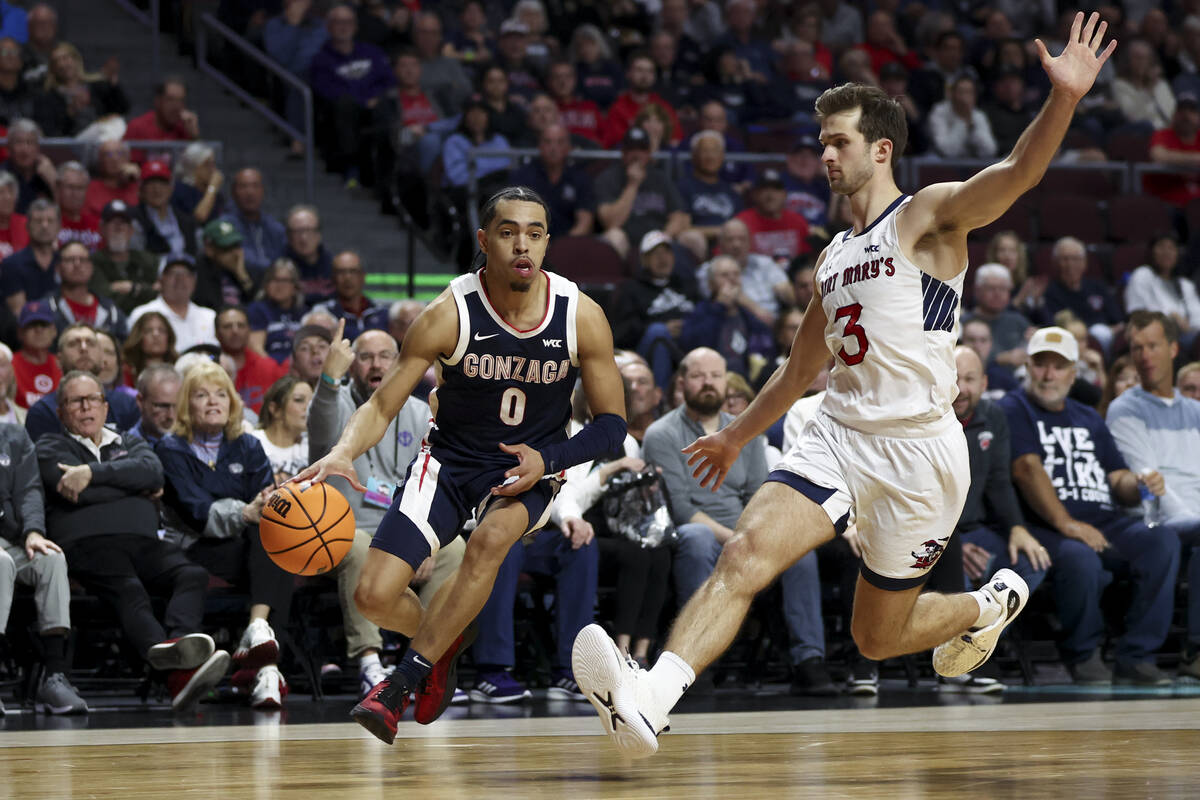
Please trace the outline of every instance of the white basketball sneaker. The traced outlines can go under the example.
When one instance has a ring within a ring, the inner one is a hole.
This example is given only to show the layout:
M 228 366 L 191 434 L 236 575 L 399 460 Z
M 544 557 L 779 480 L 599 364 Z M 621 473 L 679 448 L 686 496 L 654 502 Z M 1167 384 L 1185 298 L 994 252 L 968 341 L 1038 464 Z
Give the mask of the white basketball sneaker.
M 581 630 L 574 643 L 572 657 L 574 675 L 581 691 L 598 712 L 604 729 L 623 753 L 633 758 L 647 757 L 658 750 L 658 734 L 669 729 L 668 710 L 658 710 L 647 675 L 632 658 L 626 658 L 600 625 L 590 624 Z
M 969 630 L 936 647 L 933 656 L 933 667 L 939 675 L 949 678 L 956 677 L 972 671 L 984 664 L 991 655 L 1003 630 L 1011 623 L 1025 606 L 1029 593 L 1027 585 L 1021 577 L 1011 570 L 1004 568 L 993 575 L 989 582 L 978 591 L 985 593 L 988 599 L 997 604 L 997 617 L 993 622 L 977 630 Z

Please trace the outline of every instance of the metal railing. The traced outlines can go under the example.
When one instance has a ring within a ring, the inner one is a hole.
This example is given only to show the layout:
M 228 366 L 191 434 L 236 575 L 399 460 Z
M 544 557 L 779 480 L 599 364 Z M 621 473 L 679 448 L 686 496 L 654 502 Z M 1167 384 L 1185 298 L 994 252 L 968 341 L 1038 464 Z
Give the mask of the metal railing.
M 309 86 L 209 13 L 201 15 L 197 31 L 197 67 L 216 81 L 265 119 L 293 139 L 303 142 L 305 165 L 305 200 L 312 204 L 315 200 L 314 119 L 313 94 Z M 298 130 L 266 104 L 248 92 L 210 63 L 208 49 L 209 31 L 215 32 L 242 54 L 262 66 L 301 96 L 304 108 L 304 130 Z
M 93 163 L 95 152 L 102 142 L 97 140 L 60 137 L 44 137 L 39 140 L 39 147 L 55 164 L 74 159 L 87 165 Z M 217 140 L 122 140 L 132 150 L 145 150 L 153 153 L 170 152 L 173 165 L 178 162 L 177 155 L 189 146 L 198 142 L 206 145 L 214 151 L 214 158 L 218 165 L 223 164 L 224 142 Z M 0 136 L 0 146 L 8 145 L 7 136 Z
M 925 185 L 929 182 L 922 179 L 922 170 L 936 170 L 941 171 L 957 169 L 964 172 L 964 178 L 984 168 L 996 163 L 996 159 L 944 159 L 933 156 L 904 158 L 900 164 L 897 177 L 902 185 L 914 190 Z M 1140 193 L 1140 183 L 1134 183 L 1134 173 L 1137 168 L 1144 165 L 1113 161 L 1093 163 L 1065 163 L 1051 162 L 1046 174 L 1071 172 L 1080 173 L 1106 174 L 1112 177 L 1114 187 L 1125 193 L 1135 192 Z
M 161 75 L 161 29 L 160 0 L 149 0 L 149 15 L 128 0 L 115 0 L 115 2 L 141 24 L 151 28 L 152 66 L 155 77 Z

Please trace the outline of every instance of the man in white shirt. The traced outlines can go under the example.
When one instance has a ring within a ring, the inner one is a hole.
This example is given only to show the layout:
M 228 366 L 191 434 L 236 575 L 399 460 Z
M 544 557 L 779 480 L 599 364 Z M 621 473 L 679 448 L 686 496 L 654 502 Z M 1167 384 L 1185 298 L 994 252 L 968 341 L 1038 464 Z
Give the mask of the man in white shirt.
M 934 148 L 938 155 L 947 158 L 962 158 L 993 159 L 997 154 L 997 146 L 988 118 L 978 107 L 978 89 L 974 81 L 968 76 L 962 76 L 955 80 L 948 93 L 947 99 L 935 104 L 929 116 L 929 125 Z
M 196 262 L 191 256 L 181 253 L 166 255 L 160 265 L 160 295 L 155 299 L 134 309 L 130 316 L 130 327 L 143 314 L 149 311 L 156 311 L 164 315 L 170 323 L 176 338 L 176 351 L 181 354 L 199 344 L 218 345 L 215 334 L 215 311 L 195 304 L 191 299 L 196 286 Z

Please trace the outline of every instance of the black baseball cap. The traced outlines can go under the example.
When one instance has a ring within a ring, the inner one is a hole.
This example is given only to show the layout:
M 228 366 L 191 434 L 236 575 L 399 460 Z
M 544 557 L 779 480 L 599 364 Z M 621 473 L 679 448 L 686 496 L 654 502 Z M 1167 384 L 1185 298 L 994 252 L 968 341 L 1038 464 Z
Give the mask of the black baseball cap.
M 129 206 L 123 201 L 119 199 L 114 199 L 104 206 L 101 216 L 101 220 L 106 223 L 116 217 L 121 217 L 130 222 L 133 222 L 133 213 Z
M 627 130 L 622 140 L 622 149 L 650 149 L 650 140 L 646 131 L 640 127 L 632 127 Z
M 777 169 L 768 168 L 762 171 L 759 175 L 754 185 L 754 189 L 770 187 L 782 189 L 785 187 L 782 175 Z

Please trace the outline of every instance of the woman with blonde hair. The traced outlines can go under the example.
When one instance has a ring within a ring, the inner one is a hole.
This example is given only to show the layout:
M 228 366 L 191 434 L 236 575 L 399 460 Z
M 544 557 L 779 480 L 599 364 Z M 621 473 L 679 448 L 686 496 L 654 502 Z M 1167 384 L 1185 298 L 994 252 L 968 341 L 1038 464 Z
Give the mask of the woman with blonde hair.
M 127 115 L 131 107 L 128 99 L 118 81 L 115 66 L 106 65 L 106 74 L 88 73 L 85 69 L 82 56 L 76 46 L 62 41 L 51 51 L 49 68 L 44 86 L 45 91 L 44 100 L 35 115 L 46 136 L 76 136 L 93 123 Z
M 1011 306 L 1028 317 L 1043 304 L 1042 298 L 1049 280 L 1044 276 L 1030 276 L 1029 269 L 1028 250 L 1018 234 L 1012 230 L 1004 230 L 996 233 L 988 243 L 985 256 L 985 263 L 999 263 L 1008 269 L 1012 277 L 1012 284 L 1015 289 L 1010 302 Z
M 243 432 L 243 405 L 227 372 L 218 363 L 198 363 L 186 373 L 179 394 L 175 427 L 155 446 L 165 477 L 163 500 L 169 528 L 179 532 L 190 558 L 221 578 L 249 592 L 249 623 L 232 657 L 239 667 L 233 681 L 250 687 L 250 701 L 253 708 L 280 708 L 288 687 L 277 665 L 279 645 L 268 618 L 277 626 L 286 624 L 293 588 L 293 576 L 275 565 L 263 549 L 257 530 L 264 504 L 274 488 L 273 469 L 258 438 Z
M 131 327 L 122 349 L 123 367 L 123 382 L 125 386 L 136 387 L 137 377 L 143 369 L 153 364 L 173 364 L 179 357 L 176 348 L 176 339 L 174 331 L 166 317 L 161 313 L 154 311 L 148 311 L 137 318 Z

